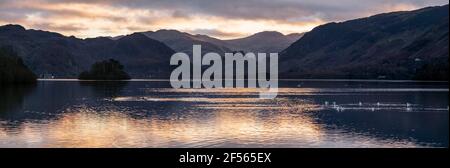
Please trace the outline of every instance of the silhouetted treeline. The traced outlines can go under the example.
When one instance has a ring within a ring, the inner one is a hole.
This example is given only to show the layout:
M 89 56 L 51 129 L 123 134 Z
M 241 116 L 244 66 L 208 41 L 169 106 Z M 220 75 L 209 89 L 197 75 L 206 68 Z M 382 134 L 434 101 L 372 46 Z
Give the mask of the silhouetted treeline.
M 0 84 L 22 84 L 35 83 L 37 78 L 35 74 L 24 65 L 23 60 L 19 57 L 17 55 L 13 50 L 11 47 L 0 47 Z
M 130 77 L 124 70 L 124 66 L 120 64 L 121 63 L 113 59 L 109 59 L 109 60 L 102 61 L 100 62 L 94 63 L 89 71 L 82 72 L 79 76 L 79 79 L 86 80 L 125 80 L 130 79 Z

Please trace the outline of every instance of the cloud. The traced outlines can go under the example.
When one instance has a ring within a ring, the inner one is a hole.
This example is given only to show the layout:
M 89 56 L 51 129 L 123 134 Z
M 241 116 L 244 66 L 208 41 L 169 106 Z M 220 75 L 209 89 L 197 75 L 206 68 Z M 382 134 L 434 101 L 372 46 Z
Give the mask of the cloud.
M 249 35 L 257 31 L 272 30 L 288 33 L 307 31 L 320 24 L 333 21 L 341 21 L 368 16 L 379 13 L 402 10 L 410 10 L 428 6 L 448 4 L 448 0 L 341 0 L 337 1 L 327 0 L 209 0 L 97 0 L 0 0 L 0 23 L 18 23 L 30 28 L 47 28 L 51 31 L 58 31 L 66 35 L 75 35 L 80 37 L 111 36 L 130 33 L 134 31 L 144 31 L 162 29 L 177 29 L 195 33 L 204 34 L 225 38 L 240 35 Z
M 61 25 L 57 25 L 49 23 L 39 23 L 37 24 L 33 24 L 33 27 L 37 29 L 46 30 L 53 30 L 59 32 L 78 32 L 86 29 L 83 25 L 79 25 L 71 24 L 73 25 L 67 24 Z
M 244 0 L 132 0 L 128 1 L 118 0 L 46 0 L 44 1 L 55 3 L 59 2 L 72 3 L 82 3 L 108 5 L 120 7 L 124 7 L 157 10 L 160 9 L 170 9 L 182 14 L 203 15 L 216 16 L 234 19 L 264 19 L 287 20 L 298 20 L 303 17 L 314 16 L 318 17 L 323 20 L 330 21 L 337 19 L 348 19 L 354 16 L 363 15 L 369 13 L 373 14 L 386 11 L 393 9 L 402 9 L 398 7 L 407 7 L 403 9 L 415 8 L 434 5 L 440 5 L 447 4 L 449 0 L 341 0 L 337 1 L 331 0 Z

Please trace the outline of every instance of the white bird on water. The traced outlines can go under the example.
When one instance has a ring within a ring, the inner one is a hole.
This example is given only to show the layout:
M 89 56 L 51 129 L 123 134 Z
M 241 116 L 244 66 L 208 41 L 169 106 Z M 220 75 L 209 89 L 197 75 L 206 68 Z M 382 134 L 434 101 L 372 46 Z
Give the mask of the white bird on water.
M 406 109 L 407 111 L 411 111 L 410 104 L 408 103 L 406 103 Z

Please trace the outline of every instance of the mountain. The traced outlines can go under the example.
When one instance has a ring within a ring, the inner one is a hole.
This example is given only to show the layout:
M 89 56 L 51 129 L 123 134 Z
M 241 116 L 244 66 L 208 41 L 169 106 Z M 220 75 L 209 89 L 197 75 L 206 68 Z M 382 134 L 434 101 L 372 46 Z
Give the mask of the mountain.
M 202 45 L 202 53 L 215 52 L 221 54 L 228 52 L 233 52 L 230 49 L 222 45 L 217 45 L 213 43 L 206 41 L 206 37 L 198 35 L 193 35 L 175 30 L 160 30 L 153 32 L 154 31 L 141 32 L 148 37 L 155 39 L 164 43 L 173 49 L 178 52 L 183 52 L 189 54 L 187 55 L 192 55 L 192 51 L 193 45 L 199 44 Z M 211 37 L 207 37 L 209 39 L 214 39 Z
M 127 72 L 134 78 L 166 77 L 170 74 L 170 57 L 176 52 L 161 42 L 150 38 L 140 33 L 133 33 L 133 34 L 125 36 L 117 40 L 111 40 L 107 38 L 101 39 L 105 42 L 98 42 L 99 39 L 94 39 L 86 40 L 90 48 L 88 51 L 96 58 L 96 62 L 108 59 L 113 59 L 117 60 L 123 64 L 126 72 Z
M 296 33 L 287 35 L 284 35 L 278 32 L 274 31 L 266 31 L 262 32 L 243 38 L 236 39 L 230 40 L 224 40 L 223 46 L 224 45 L 236 51 L 241 51 L 259 53 L 272 53 L 276 52 L 276 53 L 280 52 L 288 47 L 294 42 L 301 38 L 303 34 Z
M 70 51 L 80 47 L 78 45 L 80 40 L 69 37 L 65 37 L 60 34 L 36 30 L 27 30 L 23 27 L 18 25 L 6 25 L 0 27 L 0 46 L 11 46 L 23 60 L 26 65 L 34 72 L 37 74 L 42 74 L 53 73 L 58 76 L 69 75 L 75 75 L 79 67 L 75 66 L 77 60 Z M 78 61 L 88 61 L 83 59 Z
M 95 62 L 112 58 L 118 60 L 123 63 L 127 72 L 134 78 L 165 75 L 168 74 L 169 64 L 161 64 L 169 60 L 174 51 L 164 44 L 156 40 L 151 39 L 146 36 L 139 33 L 128 35 L 116 40 L 104 37 L 85 39 L 80 39 L 73 37 L 67 37 L 57 33 L 35 30 L 28 30 L 21 26 L 17 25 L 0 26 L 0 46 L 12 46 L 28 67 L 37 74 L 41 75 L 50 74 L 59 78 L 70 78 L 78 76 L 79 73 L 88 69 Z
M 147 32 L 142 32 L 147 36 L 154 39 L 158 40 L 164 43 L 178 52 L 192 53 L 192 44 L 201 44 L 203 53 L 211 52 L 222 53 L 237 51 L 256 52 L 279 52 L 285 49 L 294 42 L 301 38 L 303 34 L 297 33 L 286 35 L 273 31 L 269 31 L 257 33 L 248 37 L 230 40 L 223 40 L 200 34 L 194 35 L 188 33 L 182 32 L 175 30 L 159 30 L 155 32 L 151 31 Z
M 289 40 L 289 45 L 290 45 L 300 39 L 305 33 L 293 33 L 285 35 L 287 39 L 288 42 Z M 288 47 L 284 48 L 285 49 Z
M 117 60 L 123 64 L 126 70 L 133 78 L 166 77 L 170 74 L 170 67 L 168 63 L 171 55 L 175 52 L 185 52 L 191 55 L 192 51 L 192 45 L 197 44 L 202 44 L 202 53 L 215 52 L 222 54 L 227 52 L 240 51 L 269 52 L 277 52 L 291 44 L 294 40 L 299 38 L 300 34 L 294 34 L 285 36 L 277 32 L 262 32 L 246 38 L 231 40 L 222 40 L 204 35 L 194 35 L 174 30 L 163 30 L 135 33 L 129 35 L 113 37 L 103 37 L 80 39 L 72 36 L 68 37 L 57 33 L 39 30 L 27 29 L 19 25 L 5 25 L 0 27 L 0 46 L 12 46 L 28 67 L 35 73 L 42 77 L 53 76 L 57 78 L 73 78 L 78 76 L 80 72 L 88 70 L 89 67 L 96 62 L 104 60 L 113 59 Z
M 371 17 L 347 21 L 340 23 L 331 23 L 319 26 L 307 33 L 280 54 L 280 77 L 287 78 L 368 78 L 403 79 L 444 80 L 448 80 L 449 34 L 449 5 L 436 7 L 430 7 L 412 11 L 395 12 L 377 15 Z

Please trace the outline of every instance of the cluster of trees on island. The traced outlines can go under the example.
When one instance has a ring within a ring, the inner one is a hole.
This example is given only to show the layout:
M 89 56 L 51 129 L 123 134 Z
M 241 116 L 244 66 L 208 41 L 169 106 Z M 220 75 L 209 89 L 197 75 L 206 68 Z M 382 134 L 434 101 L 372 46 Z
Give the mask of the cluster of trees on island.
M 132 78 L 124 71 L 124 66 L 118 61 L 113 59 L 109 59 L 109 60 L 102 61 L 94 63 L 89 71 L 82 72 L 79 76 L 78 79 L 83 80 L 127 80 Z

